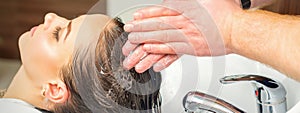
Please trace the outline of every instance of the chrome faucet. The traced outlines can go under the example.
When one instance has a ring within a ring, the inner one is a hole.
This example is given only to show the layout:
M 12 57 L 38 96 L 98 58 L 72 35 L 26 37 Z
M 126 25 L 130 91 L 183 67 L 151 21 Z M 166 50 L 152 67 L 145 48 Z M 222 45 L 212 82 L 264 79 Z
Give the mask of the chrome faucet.
M 227 76 L 221 79 L 220 80 L 221 83 L 226 84 L 234 83 L 243 81 L 250 82 L 252 83 L 255 89 L 255 95 L 257 99 L 257 107 L 258 113 L 286 113 L 287 109 L 286 102 L 286 91 L 284 87 L 281 83 L 266 77 L 261 76 L 257 75 L 234 75 L 230 76 Z
M 227 84 L 234 83 L 243 81 L 250 82 L 252 83 L 255 89 L 255 95 L 257 99 L 257 109 L 258 113 L 286 113 L 287 109 L 286 104 L 286 91 L 282 84 L 276 81 L 269 78 L 257 75 L 233 75 L 231 76 L 227 76 L 225 77 L 220 79 L 220 83 Z M 204 113 L 202 112 L 209 113 L 245 113 L 244 111 L 225 101 L 216 97 L 199 92 L 198 92 L 192 91 L 194 92 L 190 92 L 184 97 L 183 101 L 183 105 L 187 112 L 190 113 Z
M 244 111 L 225 101 L 216 97 L 200 92 L 192 91 L 193 92 L 189 92 L 184 98 L 183 101 L 183 105 L 186 111 L 186 112 L 191 113 L 245 113 Z

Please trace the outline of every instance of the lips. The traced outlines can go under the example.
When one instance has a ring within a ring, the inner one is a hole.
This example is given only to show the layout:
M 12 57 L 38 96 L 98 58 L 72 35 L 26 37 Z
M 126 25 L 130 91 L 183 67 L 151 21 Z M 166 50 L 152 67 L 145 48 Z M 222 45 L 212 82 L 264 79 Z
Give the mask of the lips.
M 34 26 L 36 27 L 31 28 L 30 33 L 31 31 L 31 36 L 33 36 L 38 26 Z

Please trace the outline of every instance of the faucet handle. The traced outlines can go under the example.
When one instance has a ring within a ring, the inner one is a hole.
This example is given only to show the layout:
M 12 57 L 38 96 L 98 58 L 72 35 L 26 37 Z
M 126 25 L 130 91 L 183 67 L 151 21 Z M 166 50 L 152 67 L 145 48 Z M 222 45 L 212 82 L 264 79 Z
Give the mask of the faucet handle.
M 258 83 L 268 88 L 278 88 L 280 85 L 280 83 L 273 80 L 269 78 L 257 75 L 249 75 L 245 74 L 241 74 L 239 75 L 233 75 L 224 77 L 220 79 L 220 82 L 223 84 L 228 84 L 237 82 L 242 81 L 247 81 L 255 83 Z
M 220 79 L 220 82 L 223 84 L 228 84 L 240 82 L 251 82 L 253 85 L 255 89 L 255 95 L 257 99 L 257 101 L 258 109 L 259 113 L 268 112 L 270 112 L 271 109 L 275 111 L 282 111 L 277 113 L 282 113 L 286 111 L 286 91 L 284 87 L 281 83 L 270 78 L 258 75 L 254 75 L 248 74 L 250 75 L 245 74 L 241 74 L 239 75 L 233 75 L 224 77 Z

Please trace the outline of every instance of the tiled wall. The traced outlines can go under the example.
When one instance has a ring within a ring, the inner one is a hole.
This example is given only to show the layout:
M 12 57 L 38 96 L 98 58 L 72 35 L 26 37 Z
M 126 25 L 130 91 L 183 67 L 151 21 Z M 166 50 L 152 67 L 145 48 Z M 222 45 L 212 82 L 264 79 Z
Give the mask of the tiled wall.
M 0 57 L 3 58 L 15 58 L 13 59 L 19 58 L 19 53 L 17 45 L 18 39 L 20 35 L 26 31 L 30 30 L 34 26 L 43 23 L 45 14 L 52 12 L 64 17 L 71 19 L 80 15 L 85 14 L 89 11 L 92 6 L 100 0 L 0 0 L 0 16 L 1 14 L 0 23 Z M 98 7 L 97 11 L 102 12 L 106 12 L 106 8 L 104 4 L 100 7 Z M 105 3 L 105 0 L 101 0 L 101 2 Z

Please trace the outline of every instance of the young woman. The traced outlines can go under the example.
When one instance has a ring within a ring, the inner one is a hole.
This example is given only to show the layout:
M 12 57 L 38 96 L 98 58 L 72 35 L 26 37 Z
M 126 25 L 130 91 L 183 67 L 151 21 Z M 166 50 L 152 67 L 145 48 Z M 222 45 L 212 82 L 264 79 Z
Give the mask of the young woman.
M 124 58 L 121 51 L 122 47 L 126 41 L 128 33 L 124 32 L 123 27 L 124 24 L 117 18 L 112 19 L 104 15 L 97 14 L 91 15 L 84 15 L 72 20 L 68 20 L 50 12 L 45 17 L 44 23 L 32 28 L 31 31 L 24 33 L 19 40 L 19 46 L 21 55 L 22 65 L 10 85 L 0 102 L 0 111 L 11 112 L 23 112 L 38 113 L 43 112 L 66 113 L 104 113 L 137 112 L 146 112 L 144 113 L 160 112 L 160 102 L 159 89 L 161 81 L 160 73 L 156 73 L 152 69 L 140 74 L 136 73 L 133 69 L 128 71 L 122 68 L 122 62 Z

